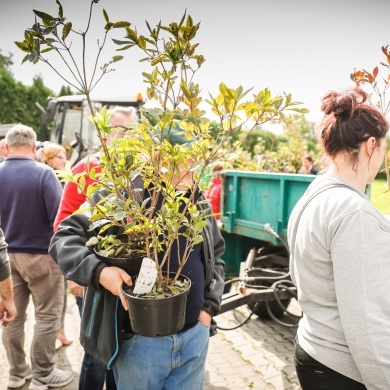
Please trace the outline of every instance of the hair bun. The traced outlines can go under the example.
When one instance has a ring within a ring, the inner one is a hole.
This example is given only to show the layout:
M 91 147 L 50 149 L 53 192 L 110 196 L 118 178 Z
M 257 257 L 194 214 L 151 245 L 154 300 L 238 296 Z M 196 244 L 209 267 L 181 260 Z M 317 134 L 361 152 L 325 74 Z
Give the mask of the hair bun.
M 322 99 L 321 110 L 327 115 L 334 114 L 332 115 L 338 116 L 349 117 L 353 116 L 357 109 L 367 100 L 368 96 L 366 92 L 359 88 L 355 87 L 348 90 L 344 93 L 339 93 L 334 91 L 330 91 L 325 94 Z

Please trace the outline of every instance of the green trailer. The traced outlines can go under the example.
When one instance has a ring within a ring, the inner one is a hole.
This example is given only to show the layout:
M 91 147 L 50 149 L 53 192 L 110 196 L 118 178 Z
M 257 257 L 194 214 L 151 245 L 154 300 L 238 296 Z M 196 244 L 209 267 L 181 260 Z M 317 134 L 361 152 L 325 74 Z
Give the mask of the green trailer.
M 231 292 L 227 288 L 222 304 L 222 313 L 247 303 L 256 314 L 264 318 L 271 317 L 278 317 L 284 313 L 284 309 L 280 304 L 287 306 L 291 298 L 291 290 L 295 288 L 291 285 L 286 289 L 286 284 L 290 281 L 288 265 L 289 259 L 287 241 L 287 230 L 288 220 L 293 208 L 315 177 L 311 175 L 237 171 L 225 171 L 223 177 L 223 184 L 221 204 L 221 231 L 226 243 L 226 250 L 223 258 L 226 264 L 226 273 L 227 287 L 238 281 L 238 289 L 245 293 Z M 277 285 L 283 287 L 276 290 Z
M 315 175 L 287 174 L 260 172 L 234 171 L 225 171 L 223 181 L 221 212 L 222 232 L 226 241 L 227 249 L 224 257 L 227 267 L 227 276 L 238 275 L 242 259 L 254 245 L 261 247 L 273 245 L 277 246 L 287 241 L 287 228 L 288 220 L 293 208 L 315 177 Z M 280 238 L 275 235 L 274 230 Z

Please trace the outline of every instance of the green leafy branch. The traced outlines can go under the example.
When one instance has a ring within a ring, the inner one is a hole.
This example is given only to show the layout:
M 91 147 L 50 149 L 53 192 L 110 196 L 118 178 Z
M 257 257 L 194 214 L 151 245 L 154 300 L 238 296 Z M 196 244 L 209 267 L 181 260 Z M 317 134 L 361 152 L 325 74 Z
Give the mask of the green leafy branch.
M 375 66 L 372 72 L 364 70 L 355 70 L 350 76 L 351 80 L 359 87 L 367 85 L 371 86 L 372 92 L 370 95 L 370 103 L 381 111 L 385 116 L 389 114 L 390 110 L 390 100 L 387 99 L 386 93 L 390 85 L 390 54 L 387 46 L 381 46 L 381 50 L 385 57 L 385 62 L 380 62 L 380 65 L 388 72 L 387 76 L 382 77 L 382 83 L 378 83 L 379 67 Z M 390 178 L 389 167 L 390 151 L 388 151 L 385 157 L 385 169 L 387 180 L 387 192 L 390 188 Z M 377 100 L 374 100 L 373 94 L 375 95 Z
M 263 123 L 271 121 L 286 121 L 286 111 L 302 113 L 309 112 L 287 94 L 273 96 L 267 88 L 251 95 L 251 89 L 244 91 L 244 87 L 231 88 L 221 81 L 217 96 L 210 95 L 208 100 L 203 99 L 200 86 L 195 82 L 195 76 L 205 61 L 205 57 L 197 52 L 199 44 L 194 41 L 200 26 L 185 12 L 179 23 L 173 22 L 167 25 L 160 23 L 153 29 L 146 21 L 148 36 L 141 35 L 126 21 L 112 22 L 104 9 L 103 15 L 105 23 L 103 43 L 99 45 L 91 79 L 87 79 L 86 58 L 87 47 L 86 38 L 91 20 L 94 0 L 91 4 L 86 32 L 77 32 L 71 22 L 66 22 L 60 2 L 56 0 L 58 15 L 54 17 L 44 12 L 34 10 L 35 22 L 33 28 L 25 30 L 24 41 L 15 44 L 27 54 L 22 62 L 36 63 L 40 60 L 47 64 L 61 77 L 69 83 L 49 60 L 45 58 L 46 53 L 54 52 L 59 60 L 64 62 L 75 80 L 71 85 L 86 95 L 91 112 L 91 117 L 102 145 L 100 169 L 99 175 L 94 170 L 73 176 L 69 169 L 62 177 L 75 183 L 92 203 L 91 229 L 97 227 L 104 243 L 112 250 L 115 240 L 108 237 L 110 227 L 120 227 L 129 237 L 142 244 L 144 253 L 155 260 L 161 283 L 163 265 L 169 266 L 171 251 L 180 238 L 185 238 L 182 257 L 178 256 L 179 268 L 174 283 L 196 244 L 202 241 L 202 230 L 208 222 L 209 211 L 196 199 L 201 178 L 207 167 L 223 155 L 229 155 L 242 143 L 245 137 L 237 141 L 234 148 L 223 150 L 227 140 L 244 128 L 249 132 Z M 127 131 L 124 137 L 108 142 L 108 135 L 112 132 L 106 107 L 95 114 L 89 94 L 102 76 L 109 72 L 113 63 L 121 60 L 123 56 L 113 56 L 111 61 L 101 67 L 102 75 L 94 82 L 98 62 L 109 32 L 113 29 L 123 32 L 124 36 L 121 40 L 113 39 L 120 52 L 136 48 L 146 55 L 140 61 L 150 65 L 151 71 L 141 73 L 147 86 L 147 98 L 158 103 L 157 107 L 151 109 L 141 108 L 141 122 Z M 165 131 L 169 135 L 177 121 L 190 145 L 173 145 L 167 141 Z M 72 44 L 68 43 L 71 32 L 82 38 L 82 60 L 80 66 L 71 52 Z M 202 104 L 208 104 L 218 120 L 216 137 L 210 136 L 211 124 Z M 135 174 L 142 177 L 147 198 L 143 199 L 133 182 Z M 109 194 L 96 202 L 92 201 L 94 193 L 103 189 Z M 96 183 L 86 188 L 86 175 L 96 179 Z M 163 252 L 162 259 L 157 259 Z

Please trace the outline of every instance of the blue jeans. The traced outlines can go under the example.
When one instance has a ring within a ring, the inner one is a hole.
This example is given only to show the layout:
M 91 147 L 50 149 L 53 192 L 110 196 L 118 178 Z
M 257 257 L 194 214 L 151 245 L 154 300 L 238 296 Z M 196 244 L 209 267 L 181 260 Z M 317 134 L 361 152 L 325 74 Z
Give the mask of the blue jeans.
M 113 370 L 106 370 L 106 364 L 99 359 L 93 355 L 85 353 L 83 359 L 80 375 L 79 384 L 79 390 L 102 390 L 104 386 L 104 383 L 106 383 L 106 390 L 116 390 L 116 385 L 114 377 Z M 82 298 L 76 296 L 76 301 L 79 311 L 81 317 L 82 311 Z
M 106 383 L 106 390 L 115 390 L 116 386 L 113 371 L 106 369 L 106 364 L 93 355 L 85 353 L 83 359 L 80 375 L 79 382 L 79 390 L 102 390 L 104 386 L 104 383 Z
M 187 330 L 174 335 L 162 337 L 146 337 L 135 335 L 130 335 L 128 340 L 123 340 L 120 353 L 117 361 L 113 368 L 118 390 L 143 390 L 147 389 L 160 390 L 203 390 L 205 377 L 205 365 L 209 342 L 209 327 L 199 323 Z

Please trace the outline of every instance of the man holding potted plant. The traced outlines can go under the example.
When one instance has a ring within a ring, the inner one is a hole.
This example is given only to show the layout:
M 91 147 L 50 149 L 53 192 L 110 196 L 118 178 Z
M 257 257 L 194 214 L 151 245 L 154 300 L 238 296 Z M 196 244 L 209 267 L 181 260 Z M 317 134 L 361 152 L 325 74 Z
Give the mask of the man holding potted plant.
M 96 390 L 103 389 L 105 382 L 107 390 L 116 390 L 115 381 L 113 377 L 112 370 L 106 370 L 106 364 L 95 356 L 85 352 L 82 364 L 80 375 L 79 390 L 86 390 L 89 388 Z M 85 202 L 86 198 L 84 192 L 79 192 L 75 183 L 71 182 L 67 182 L 64 187 L 57 215 L 54 222 L 54 230 L 55 232 L 62 220 L 74 212 Z M 138 122 L 137 113 L 135 107 L 129 107 L 115 106 L 110 112 L 111 116 L 109 122 L 109 126 L 117 131 L 112 132 L 107 139 L 108 144 L 112 140 L 123 136 L 126 129 L 131 125 Z M 100 153 L 96 153 L 83 159 L 74 166 L 72 170 L 73 174 L 77 174 L 94 169 L 99 172 Z M 71 293 L 76 296 L 76 300 L 81 316 L 82 306 L 82 300 L 84 287 L 72 281 L 68 281 L 68 286 Z M 85 190 L 96 181 L 87 174 Z
M 51 242 L 50 253 L 59 264 L 67 278 L 87 287 L 84 302 L 81 341 L 86 351 L 96 355 L 113 367 L 118 389 L 141 388 L 160 389 L 203 389 L 206 359 L 209 335 L 215 333 L 215 323 L 211 318 L 219 312 L 224 285 L 224 263 L 221 258 L 225 249 L 224 241 L 219 231 L 215 218 L 195 181 L 191 180 L 193 173 L 187 164 L 183 162 L 174 169 L 174 174 L 163 169 L 162 148 L 159 154 L 160 169 L 159 175 L 164 177 L 166 188 L 172 183 L 183 198 L 189 197 L 200 213 L 205 215 L 201 230 L 202 239 L 192 245 L 181 273 L 189 277 L 191 281 L 191 288 L 188 295 L 184 328 L 175 334 L 159 337 L 145 337 L 134 333 L 124 309 L 127 305 L 122 292 L 122 285 L 132 285 L 131 276 L 118 267 L 108 266 L 85 244 L 91 237 L 95 236 L 101 227 L 91 232 L 91 214 L 86 211 L 71 216 L 62 221 Z M 185 152 L 184 147 L 191 142 L 177 123 L 167 131 L 160 132 L 161 136 L 153 150 L 163 143 L 173 153 Z M 176 237 L 176 242 L 171 247 L 171 257 L 168 263 L 171 271 L 176 272 L 180 266 L 178 261 L 186 247 L 186 237 L 182 235 Z M 146 176 L 141 174 L 133 181 L 136 193 L 149 192 L 144 207 L 154 198 L 149 194 L 156 186 L 152 183 L 145 187 Z M 146 129 L 138 139 L 144 139 L 147 145 L 150 140 Z M 185 222 L 190 220 L 181 218 L 182 226 L 178 226 L 178 230 L 185 229 Z M 152 206 L 156 210 L 161 209 L 165 206 L 157 203 Z M 127 136 L 131 141 L 127 145 L 127 151 L 131 142 L 137 143 L 132 137 Z M 153 212 L 150 216 L 151 223 L 157 218 Z M 195 210 L 183 211 L 195 215 Z M 123 144 L 116 147 L 125 149 Z M 158 254 L 164 256 L 164 250 Z M 111 197 L 115 189 L 109 193 Z M 180 190 L 187 187 L 188 191 Z M 142 132 L 142 126 L 137 131 Z M 145 152 L 142 158 L 146 159 Z
M 126 36 L 120 40 L 114 39 L 120 52 L 136 47 L 146 56 L 139 61 L 151 65 L 151 71 L 142 73 L 147 87 L 147 97 L 159 104 L 149 110 L 143 109 L 140 123 L 133 129 L 128 130 L 125 137 L 108 144 L 107 137 L 111 132 L 106 107 L 96 114 L 89 95 L 95 82 L 86 79 L 85 61 L 81 62 L 84 72 L 74 71 L 76 88 L 86 96 L 102 147 L 101 171 L 91 170 L 91 177 L 97 177 L 96 185 L 87 187 L 83 174 L 64 173 L 63 178 L 77 184 L 88 200 L 89 206 L 63 220 L 52 239 L 49 251 L 59 264 L 66 278 L 86 287 L 81 328 L 81 341 L 86 351 L 97 356 L 114 368 L 118 389 L 203 389 L 205 365 L 209 332 L 215 332 L 212 316 L 219 313 L 224 286 L 224 263 L 221 258 L 225 249 L 225 244 L 209 205 L 199 190 L 200 178 L 208 166 L 235 149 L 223 150 L 229 138 L 250 123 L 247 133 L 266 122 L 285 118 L 283 111 L 307 112 L 287 94 L 283 96 L 272 96 L 268 88 L 257 92 L 248 101 L 249 91 L 240 86 L 232 88 L 220 82 L 218 95 L 206 101 L 201 97 L 202 88 L 195 82 L 193 77 L 205 61 L 204 55 L 197 53 L 198 43 L 194 41 L 200 25 L 186 11 L 180 21 L 163 26 L 160 22 L 154 30 L 147 24 L 149 36 L 139 35 L 128 21 L 112 21 L 107 12 L 103 10 L 105 34 L 122 30 Z M 122 249 L 116 245 L 121 232 L 129 238 L 128 243 L 137 245 L 126 249 L 128 254 L 142 246 L 142 255 L 154 262 L 157 273 L 157 292 L 172 272 L 176 272 L 167 289 L 173 292 L 181 275 L 190 277 L 191 286 L 187 301 L 184 328 L 166 336 L 152 337 L 135 334 L 124 310 L 127 306 L 122 287 L 132 285 L 132 275 L 115 265 L 110 266 L 92 249 L 95 244 L 100 248 L 109 244 L 109 252 L 118 255 Z M 25 41 L 16 43 L 30 61 L 46 60 L 42 54 L 60 50 L 54 42 L 60 41 L 66 51 L 71 52 L 68 35 L 75 31 L 71 22 L 65 21 L 62 5 L 58 2 L 58 17 L 49 17 L 46 13 L 34 10 L 36 20 L 34 31 L 25 30 Z M 203 102 L 210 104 L 212 112 L 219 118 L 216 137 L 211 135 L 211 123 L 202 107 Z M 121 60 L 124 56 L 116 55 L 101 67 L 103 75 L 111 70 L 111 65 Z M 83 59 L 86 52 L 84 33 L 83 38 Z M 57 35 L 58 27 L 62 29 L 62 36 Z M 41 50 L 42 46 L 48 46 L 48 50 Z M 98 58 L 102 49 L 99 45 Z

